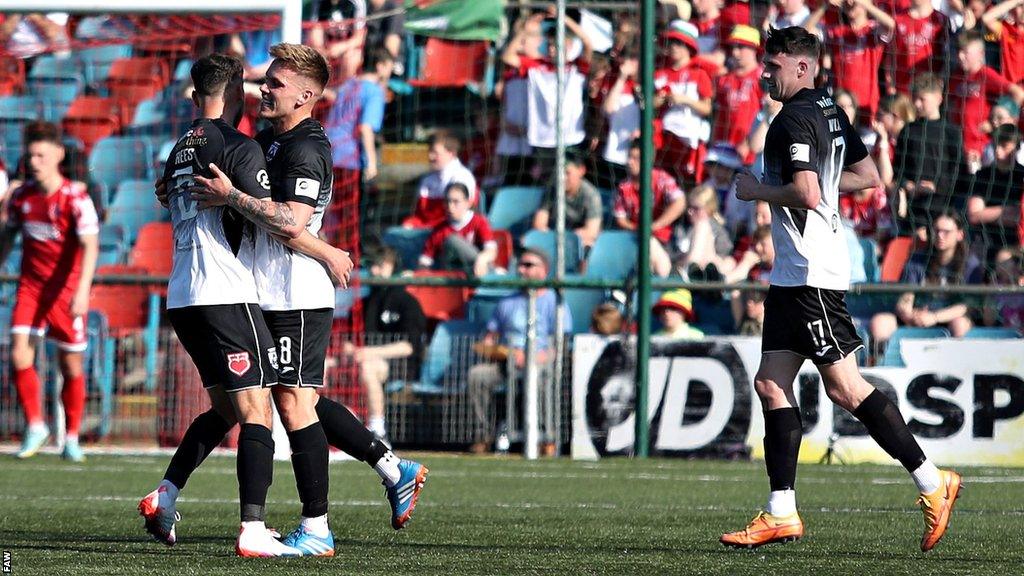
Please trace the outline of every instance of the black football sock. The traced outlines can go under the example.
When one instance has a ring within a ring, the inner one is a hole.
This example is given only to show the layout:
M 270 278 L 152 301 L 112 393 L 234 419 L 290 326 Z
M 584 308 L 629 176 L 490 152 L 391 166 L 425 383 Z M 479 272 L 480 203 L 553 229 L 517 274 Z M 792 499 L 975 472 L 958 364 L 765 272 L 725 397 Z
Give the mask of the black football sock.
M 321 423 L 317 422 L 299 430 L 288 432 L 292 453 L 291 457 L 299 498 L 302 503 L 302 517 L 314 518 L 326 515 L 328 510 L 328 493 L 329 489 L 328 470 L 328 445 Z
M 910 431 L 897 406 L 882 392 L 876 389 L 853 411 L 854 417 L 864 424 L 871 436 L 881 448 L 893 458 L 899 460 L 908 472 L 914 472 L 926 459 L 924 453 Z
M 317 415 L 329 444 L 345 452 L 358 460 L 365 462 L 372 467 L 388 449 L 376 441 L 376 437 L 344 406 L 334 401 L 321 396 L 316 406 Z
M 164 478 L 180 490 L 183 489 L 193 471 L 198 468 L 215 447 L 221 442 L 233 425 L 224 420 L 217 412 L 211 409 L 201 414 L 194 419 L 187 430 L 172 458 L 165 473 Z
M 798 456 L 802 437 L 801 421 L 798 409 L 793 407 L 770 410 L 764 413 L 765 423 L 765 435 L 764 439 L 765 461 L 772 491 L 794 490 Z
M 264 521 L 266 499 L 269 488 L 272 483 L 273 468 L 274 442 L 270 428 L 257 424 L 243 424 L 239 435 L 236 467 L 237 471 L 242 522 L 257 521 Z

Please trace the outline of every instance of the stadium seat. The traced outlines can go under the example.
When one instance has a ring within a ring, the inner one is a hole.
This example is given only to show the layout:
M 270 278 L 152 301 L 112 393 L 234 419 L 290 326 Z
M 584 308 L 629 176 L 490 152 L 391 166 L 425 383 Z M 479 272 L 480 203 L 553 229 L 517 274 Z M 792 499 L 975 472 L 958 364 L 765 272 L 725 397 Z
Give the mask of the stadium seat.
M 426 241 L 430 234 L 430 229 L 407 229 L 397 226 L 388 228 L 385 232 L 382 239 L 383 243 L 397 251 L 401 260 L 399 269 L 409 270 L 417 268 L 419 258 L 423 251 Z
M 106 346 L 105 373 L 114 374 L 114 358 L 117 348 L 115 339 L 138 335 L 142 336 L 145 343 L 145 360 L 147 388 L 151 390 L 155 386 L 160 315 L 160 302 L 158 293 L 149 286 L 138 284 L 107 284 L 93 283 L 90 296 L 90 309 L 102 312 L 107 319 L 110 338 Z M 132 265 L 113 265 L 97 267 L 96 276 L 113 275 L 155 275 L 152 271 L 144 267 Z
M 420 304 L 425 316 L 429 319 L 441 322 L 464 317 L 466 305 L 472 294 L 472 289 L 467 287 L 408 286 L 407 290 Z M 460 272 L 419 270 L 414 273 L 415 278 L 440 278 L 465 279 L 465 274 Z
M 101 225 L 99 235 L 99 256 L 98 265 L 101 266 L 123 264 L 127 253 L 127 247 L 129 244 L 126 231 L 121 225 L 114 223 L 106 223 Z
M 1006 327 L 974 327 L 966 333 L 965 338 L 972 339 L 1014 339 L 1021 338 L 1021 334 L 1017 329 Z
M 947 338 L 951 335 L 945 328 L 899 327 L 889 339 L 885 353 L 879 366 L 884 366 L 901 367 L 905 366 L 901 351 L 901 342 L 905 339 L 926 339 Z
M 113 62 L 119 59 L 131 57 L 131 46 L 126 44 L 111 44 L 79 49 L 77 55 L 82 67 L 86 84 L 94 89 L 104 86 Z
M 82 142 L 86 153 L 90 152 L 97 141 L 112 135 L 119 131 L 121 126 L 119 105 L 112 99 L 93 96 L 80 96 L 73 101 L 65 114 L 62 123 L 65 135 L 77 138 Z
M 600 304 L 607 300 L 605 291 L 600 289 L 569 288 L 563 291 L 565 302 L 568 306 L 572 317 L 572 334 L 580 334 L 589 332 L 592 311 Z
M 584 277 L 611 280 L 623 280 L 636 270 L 637 244 L 635 233 L 631 231 L 612 231 L 603 231 L 598 237 L 588 259 Z
M 866 275 L 866 282 L 871 283 L 875 283 L 879 281 L 880 277 L 879 258 L 878 260 L 879 252 L 878 245 L 873 239 L 862 237 L 858 239 L 864 253 L 864 268 Z
M 124 229 L 128 244 L 134 243 L 135 236 L 145 223 L 160 221 L 167 211 L 159 204 L 154 194 L 153 184 L 151 180 L 126 180 L 119 185 L 112 201 L 108 206 L 106 214 L 106 222 L 111 225 L 118 225 Z
M 430 395 L 456 391 L 460 386 L 472 362 L 471 342 L 483 332 L 484 328 L 482 324 L 466 320 L 453 320 L 439 324 L 433 334 L 421 367 L 420 381 L 411 386 L 413 393 Z
M 129 265 L 144 268 L 150 274 L 156 276 L 167 276 L 171 273 L 173 249 L 172 225 L 167 222 L 151 222 L 141 226 L 136 241 L 129 254 Z
M 598 188 L 602 204 L 602 229 L 607 230 L 614 228 L 614 218 L 612 214 L 615 198 L 618 190 L 606 188 Z
M 484 84 L 489 57 L 489 45 L 482 41 L 463 41 L 429 37 L 423 50 L 422 65 L 418 77 L 409 81 L 410 85 L 417 88 L 468 88 L 476 93 L 486 95 L 486 88 Z
M 902 276 L 902 271 L 912 252 L 914 244 L 914 239 L 910 237 L 896 237 L 891 240 L 888 245 L 883 259 L 880 274 L 881 282 L 899 282 Z
M 0 97 L 0 120 L 5 121 L 30 121 L 45 118 L 45 105 L 43 100 L 39 97 L 31 95 L 22 95 L 20 96 L 6 96 Z
M 26 83 L 31 94 L 65 105 L 69 104 L 82 93 L 85 82 L 77 60 L 73 58 L 57 58 L 53 56 L 40 56 L 35 61 L 29 73 Z
M 466 319 L 474 322 L 485 323 L 490 319 L 501 298 L 490 296 L 481 296 L 477 293 L 468 301 L 466 309 Z
M 166 60 L 159 58 L 144 58 L 132 57 L 115 60 L 111 65 L 106 82 L 109 96 L 123 105 L 121 119 L 123 126 L 131 123 L 134 107 L 140 102 L 158 95 L 163 88 L 170 82 L 170 71 Z
M 555 260 L 557 248 L 557 232 L 551 231 L 529 230 L 522 238 L 521 242 L 524 248 L 527 247 L 541 250 L 548 255 L 551 262 L 551 270 L 548 277 L 554 277 Z M 565 253 L 565 272 L 570 274 L 578 272 L 581 255 L 581 241 L 574 231 L 566 231 L 564 235 Z
M 109 207 L 116 203 L 116 192 L 122 183 L 129 180 L 143 180 L 149 182 L 151 193 L 154 177 L 152 167 L 152 148 L 147 140 L 139 138 L 111 136 L 98 141 L 90 153 L 88 163 L 92 181 L 105 186 L 112 196 L 104 199 Z
M 498 190 L 490 207 L 487 217 L 492 229 L 502 229 L 510 231 L 515 237 L 521 234 L 531 225 L 530 220 L 535 212 L 540 208 L 545 191 L 539 187 L 503 187 Z

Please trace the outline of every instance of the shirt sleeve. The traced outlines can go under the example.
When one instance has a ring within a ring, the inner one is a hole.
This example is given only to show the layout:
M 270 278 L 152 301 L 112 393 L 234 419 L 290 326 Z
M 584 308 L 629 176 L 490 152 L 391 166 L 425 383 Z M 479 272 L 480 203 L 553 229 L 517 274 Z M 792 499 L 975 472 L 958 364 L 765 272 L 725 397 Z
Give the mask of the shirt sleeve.
M 620 185 L 613 204 L 613 216 L 620 218 L 624 218 L 628 216 L 625 200 L 625 196 L 622 185 Z
M 476 213 L 478 238 L 484 249 L 492 247 L 497 247 L 497 243 L 491 227 L 486 218 L 479 214 Z
M 997 97 L 1008 93 L 1010 89 L 1011 83 L 993 69 L 986 66 L 984 74 L 985 80 L 986 92 L 988 96 Z
M 421 255 L 419 259 L 419 264 L 424 267 L 428 267 L 432 266 L 442 239 L 442 234 L 439 229 L 435 229 L 428 237 Z
M 267 198 L 271 196 L 271 187 L 263 152 L 258 144 L 253 140 L 246 139 L 243 143 L 227 150 L 225 156 L 225 166 L 219 167 L 226 172 L 235 188 L 248 195 L 257 198 Z
M 377 84 L 370 82 L 364 82 L 362 109 L 359 121 L 359 125 L 368 125 L 376 133 L 381 131 L 384 116 L 385 102 L 384 94 L 381 88 Z
M 708 73 L 702 69 L 698 68 L 695 71 L 697 89 L 699 98 L 704 99 L 711 98 L 714 92 L 714 88 L 712 82 Z
M 79 195 L 75 196 L 72 202 L 72 211 L 76 226 L 76 232 L 79 237 L 83 236 L 96 235 L 99 233 L 99 221 L 96 209 L 91 199 L 83 189 Z
M 844 159 L 844 167 L 854 164 L 868 157 L 868 152 L 860 136 L 848 121 L 846 117 L 845 113 L 840 112 L 839 117 L 844 129 L 844 138 L 846 145 L 846 151 Z
M 809 123 L 799 118 L 793 113 L 778 116 L 776 120 L 782 129 L 780 133 L 781 144 L 785 146 L 785 160 L 792 168 L 792 172 L 807 171 L 818 173 L 821 168 L 817 165 L 818 157 L 818 138 Z
M 589 187 L 584 189 L 586 194 L 585 213 L 584 220 L 601 219 L 603 216 L 602 200 L 599 192 L 595 189 Z
M 329 147 L 320 147 L 316 143 L 305 146 L 296 146 L 291 149 L 288 160 L 288 168 L 283 181 L 283 189 L 279 193 L 283 201 L 293 201 L 313 206 L 317 206 L 321 191 L 325 186 L 329 186 L 332 180 L 332 163 Z

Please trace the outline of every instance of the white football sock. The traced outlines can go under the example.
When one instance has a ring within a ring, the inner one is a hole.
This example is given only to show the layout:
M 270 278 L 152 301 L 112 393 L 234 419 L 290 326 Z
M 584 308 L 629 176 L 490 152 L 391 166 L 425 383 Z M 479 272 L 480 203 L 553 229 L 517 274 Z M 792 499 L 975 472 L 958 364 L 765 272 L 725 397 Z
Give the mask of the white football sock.
M 76 432 L 76 434 L 67 434 L 65 438 L 65 444 L 79 444 L 79 436 Z
M 48 428 L 46 424 L 42 422 L 38 422 L 29 425 L 28 430 L 33 433 L 44 432 L 48 432 Z
M 766 511 L 772 516 L 781 517 L 789 516 L 797 512 L 794 490 L 782 490 L 778 491 L 771 491 Z
M 942 481 L 937 467 L 928 459 L 917 468 L 911 474 L 919 492 L 923 494 L 931 494 L 940 488 Z
M 321 516 L 309 518 L 310 517 L 303 517 L 301 521 L 301 525 L 305 531 L 321 538 L 326 538 L 329 533 L 328 519 L 326 514 Z
M 241 527 L 242 531 L 256 530 L 259 531 L 266 531 L 265 521 L 241 521 Z
M 385 483 L 387 487 L 392 487 L 397 484 L 400 479 L 401 474 L 398 466 L 401 460 L 392 451 L 388 450 L 378 461 L 374 466 L 374 469 Z
M 386 431 L 385 418 L 382 416 L 375 416 L 368 419 L 368 424 L 367 428 L 377 436 L 382 437 L 386 436 Z

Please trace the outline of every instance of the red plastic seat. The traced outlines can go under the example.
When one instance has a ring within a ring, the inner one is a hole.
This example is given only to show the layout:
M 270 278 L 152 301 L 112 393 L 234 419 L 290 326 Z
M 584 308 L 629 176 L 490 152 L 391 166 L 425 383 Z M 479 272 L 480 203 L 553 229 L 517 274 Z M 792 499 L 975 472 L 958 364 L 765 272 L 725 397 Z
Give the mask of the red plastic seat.
M 96 142 L 118 132 L 121 126 L 120 115 L 120 107 L 114 99 L 91 96 L 78 96 L 71 104 L 62 121 L 62 125 L 65 135 L 77 138 L 82 142 L 86 153 L 90 151 Z
M 429 319 L 441 322 L 464 317 L 466 305 L 472 294 L 472 289 L 467 287 L 446 287 L 408 286 L 406 290 L 420 303 L 425 316 Z M 463 280 L 465 276 L 462 272 L 439 271 L 415 271 L 414 277 L 458 278 Z
M 0 59 L 0 95 L 14 95 L 22 92 L 25 85 L 25 71 L 24 60 L 17 58 L 6 57 Z
M 896 237 L 891 240 L 888 245 L 882 263 L 880 278 L 882 282 L 899 282 L 902 276 L 903 268 L 910 257 L 914 246 L 914 239 L 910 237 Z
M 169 276 L 172 268 L 173 240 L 172 223 L 164 222 L 149 222 L 142 226 L 138 234 L 136 241 L 129 254 L 129 264 L 144 269 L 150 274 L 156 276 Z
M 140 331 L 147 325 L 149 289 L 145 285 L 117 284 L 93 284 L 90 295 L 90 309 L 102 312 L 107 318 L 110 329 L 114 335 Z M 146 275 L 148 270 L 136 266 L 116 265 L 106 265 L 97 268 L 97 276 L 110 275 Z
M 122 126 L 130 124 L 135 107 L 139 102 L 154 97 L 169 83 L 170 77 L 169 66 L 165 60 L 158 58 L 139 58 L 134 57 L 117 59 L 112 63 L 106 82 L 110 97 L 122 104 L 121 117 Z
M 441 88 L 456 88 L 481 83 L 484 78 L 488 57 L 488 44 L 483 41 L 459 41 L 431 37 L 427 41 L 424 52 L 424 64 L 419 78 L 410 80 L 409 84 L 416 87 Z
M 500 229 L 492 230 L 497 244 L 497 254 L 495 262 L 495 266 L 508 270 L 511 262 L 514 248 L 514 242 L 511 234 L 508 230 Z

